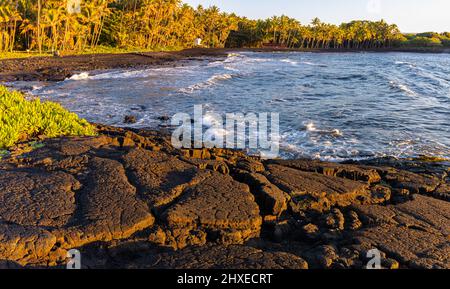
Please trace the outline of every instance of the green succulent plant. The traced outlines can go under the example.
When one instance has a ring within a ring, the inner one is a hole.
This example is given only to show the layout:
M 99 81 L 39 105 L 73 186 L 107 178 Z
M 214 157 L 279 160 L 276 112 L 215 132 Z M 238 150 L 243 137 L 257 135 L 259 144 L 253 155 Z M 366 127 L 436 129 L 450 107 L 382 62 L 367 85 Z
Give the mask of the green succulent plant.
M 59 104 L 47 101 L 42 102 L 37 98 L 29 100 L 25 99 L 24 95 L 17 91 L 10 91 L 5 87 L 0 85 L 0 150 L 14 146 L 16 143 L 30 140 L 38 136 L 46 138 L 50 138 L 62 136 L 92 136 L 96 134 L 94 127 L 85 120 L 80 118 L 74 113 L 69 112 Z

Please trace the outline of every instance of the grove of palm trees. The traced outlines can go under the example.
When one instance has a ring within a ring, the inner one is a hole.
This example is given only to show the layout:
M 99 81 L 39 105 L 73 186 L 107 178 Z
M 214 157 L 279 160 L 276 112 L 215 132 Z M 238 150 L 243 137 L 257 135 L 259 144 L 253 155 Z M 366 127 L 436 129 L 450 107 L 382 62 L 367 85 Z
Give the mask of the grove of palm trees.
M 201 38 L 205 47 L 260 47 L 264 44 L 292 48 L 315 49 L 371 49 L 410 45 L 419 46 L 450 46 L 450 33 L 402 34 L 395 24 L 389 24 L 382 20 L 377 22 L 365 21 L 353 21 L 339 26 L 325 23 L 316 17 L 310 24 L 301 23 L 297 20 L 286 16 L 274 17 L 263 20 L 252 20 L 232 14 L 222 12 L 215 6 L 206 8 L 201 6 L 194 8 L 177 0 L 0 0 L 0 52 L 25 51 L 49 52 L 56 51 L 80 52 L 102 46 L 130 49 L 144 49 L 148 50 L 188 48 L 194 46 L 194 39 Z

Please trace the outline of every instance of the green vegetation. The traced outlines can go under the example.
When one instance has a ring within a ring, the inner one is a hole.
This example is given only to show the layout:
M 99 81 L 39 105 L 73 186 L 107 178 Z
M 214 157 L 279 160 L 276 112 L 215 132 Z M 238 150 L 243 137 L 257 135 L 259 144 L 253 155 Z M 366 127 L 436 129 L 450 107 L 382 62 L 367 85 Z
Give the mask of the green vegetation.
M 69 112 L 57 103 L 49 102 L 42 102 L 38 99 L 26 100 L 24 96 L 20 92 L 14 91 L 9 91 L 5 86 L 0 86 L 0 150 L 11 147 L 19 142 L 28 141 L 34 138 L 39 137 L 78 136 L 88 135 L 90 136 L 95 135 L 95 129 L 85 120 L 80 118 L 75 114 Z
M 34 53 L 18 51 L 14 51 L 12 52 L 0 52 L 0 59 L 4 59 L 21 58 L 25 58 L 43 56 L 51 56 L 51 54 L 49 53 L 44 53 L 38 54 L 40 53 Z
M 96 54 L 114 54 L 144 52 L 154 52 L 159 50 L 155 49 L 146 49 L 129 47 L 123 48 L 116 47 L 110 46 L 100 45 L 94 48 L 87 48 L 81 51 L 71 51 L 67 54 L 73 55 Z M 0 59 L 7 59 L 22 58 L 52 56 L 52 53 L 48 52 L 36 53 L 32 52 L 15 51 L 11 52 L 0 52 Z M 174 51 L 181 49 L 179 48 L 173 48 L 167 47 L 159 51 Z
M 6 150 L 0 150 L 0 160 L 4 157 L 8 155 L 10 153 Z
M 75 13 L 67 8 L 77 0 L 0 0 L 0 52 L 20 50 L 50 51 L 61 51 L 71 53 L 76 53 L 87 50 L 95 51 L 99 45 L 115 47 L 121 49 L 147 50 L 176 49 L 192 47 L 196 38 L 202 38 L 207 47 L 223 47 L 230 31 L 237 28 L 238 17 L 221 12 L 215 7 L 194 9 L 178 0 L 80 0 L 80 11 Z
M 405 39 L 402 43 L 403 46 L 436 47 L 450 47 L 450 33 L 448 32 L 440 34 L 433 32 L 426 32 L 428 33 L 410 34 L 406 34 Z
M 14 51 L 36 51 L 40 53 L 51 53 L 57 51 L 68 54 L 105 52 L 171 50 L 194 47 L 195 39 L 202 38 L 204 47 L 248 47 L 277 46 L 302 49 L 371 49 L 397 47 L 450 47 L 450 33 L 423 33 L 415 35 L 401 33 L 395 24 L 389 24 L 384 21 L 354 21 L 338 25 L 328 24 L 315 17 L 310 24 L 301 23 L 297 20 L 286 16 L 276 16 L 263 20 L 252 20 L 229 13 L 222 12 L 215 6 L 206 8 L 201 6 L 195 8 L 176 0 L 0 0 L 0 57 L 13 57 L 22 55 L 10 54 Z M 75 4 L 80 3 L 79 10 Z M 34 54 L 23 54 L 27 56 Z
M 382 20 L 377 22 L 367 21 L 353 21 L 349 23 L 344 23 L 339 26 L 330 24 L 324 23 L 318 18 L 313 19 L 310 25 L 302 25 L 299 21 L 285 16 L 275 17 L 265 20 L 252 20 L 242 19 L 239 23 L 239 30 L 231 34 L 229 46 L 235 47 L 242 46 L 258 47 L 266 43 L 276 46 L 292 48 L 315 49 L 364 49 L 383 48 L 397 46 L 402 42 L 404 38 L 396 25 L 391 25 Z

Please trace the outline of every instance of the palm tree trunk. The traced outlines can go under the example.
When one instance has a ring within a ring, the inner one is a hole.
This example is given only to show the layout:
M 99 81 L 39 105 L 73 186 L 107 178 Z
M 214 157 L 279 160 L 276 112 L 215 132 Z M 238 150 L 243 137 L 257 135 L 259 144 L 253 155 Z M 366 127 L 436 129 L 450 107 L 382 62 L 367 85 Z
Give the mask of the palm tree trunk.
M 40 24 L 41 12 L 41 0 L 37 0 L 38 5 L 37 18 L 37 37 L 38 47 L 39 53 L 42 53 L 42 49 L 41 34 Z

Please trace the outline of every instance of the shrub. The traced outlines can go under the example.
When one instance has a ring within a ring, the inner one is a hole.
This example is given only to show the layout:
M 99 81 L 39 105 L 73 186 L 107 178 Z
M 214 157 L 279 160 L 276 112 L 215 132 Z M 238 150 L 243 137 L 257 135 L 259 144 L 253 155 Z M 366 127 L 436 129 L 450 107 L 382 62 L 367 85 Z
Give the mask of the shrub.
M 406 36 L 402 35 L 398 35 L 393 41 L 392 39 L 392 45 L 397 47 L 399 46 L 403 46 L 408 45 L 409 41 L 409 40 Z
M 68 111 L 58 104 L 51 102 L 42 102 L 38 99 L 26 100 L 22 93 L 15 91 L 10 91 L 5 87 L 0 85 L 0 150 L 10 147 L 19 142 L 26 141 L 38 136 L 49 138 L 63 136 L 90 136 L 95 135 L 95 128 L 85 120 L 80 118 L 75 114 Z
M 419 36 L 409 41 L 409 42 L 411 45 L 428 47 L 435 46 L 441 46 L 442 44 L 440 39 L 438 38 L 430 38 Z
M 416 34 L 416 37 L 433 38 L 439 38 L 440 36 L 440 34 L 435 32 L 423 32 L 425 33 L 420 33 Z
M 450 47 L 450 38 L 446 38 L 441 40 L 443 46 L 448 47 Z

